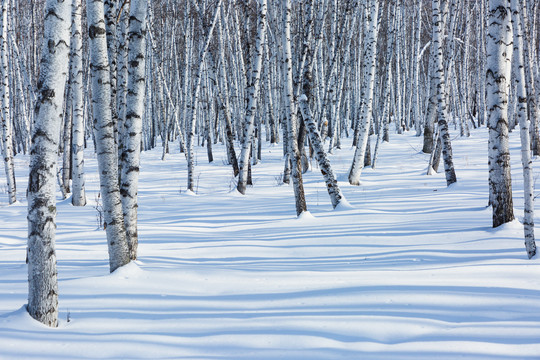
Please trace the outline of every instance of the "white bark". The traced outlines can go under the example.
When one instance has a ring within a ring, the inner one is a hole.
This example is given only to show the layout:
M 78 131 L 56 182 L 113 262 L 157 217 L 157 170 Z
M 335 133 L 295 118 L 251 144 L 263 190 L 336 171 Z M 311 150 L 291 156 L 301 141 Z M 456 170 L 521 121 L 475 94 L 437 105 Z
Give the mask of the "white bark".
M 282 69 L 284 73 L 283 77 L 285 81 L 284 88 L 284 100 L 285 112 L 287 119 L 288 143 L 288 152 L 292 167 L 292 175 L 294 192 L 295 196 L 296 212 L 298 216 L 307 210 L 302 178 L 301 157 L 297 140 L 297 112 L 296 103 L 294 98 L 292 68 L 291 33 L 290 29 L 291 25 L 291 0 L 283 0 L 284 4 L 283 25 L 284 25 L 283 38 L 283 60 Z
M 413 74 L 413 85 L 412 89 L 413 95 L 413 114 L 415 123 L 416 131 L 416 135 L 419 136 L 421 135 L 421 121 L 422 115 L 420 101 L 419 76 L 420 76 L 420 56 L 422 25 L 422 0 L 419 0 L 417 7 L 417 26 L 415 32 L 415 56 L 413 60 L 414 67 Z
M 531 154 L 529 129 L 530 123 L 527 112 L 527 100 L 526 81 L 524 69 L 523 36 L 523 31 L 520 16 L 520 12 L 522 5 L 520 0 L 511 0 L 512 12 L 513 31 L 514 49 L 514 54 L 516 61 L 514 65 L 514 81 L 517 91 L 517 116 L 519 121 L 521 142 L 521 158 L 523 170 L 524 186 L 524 219 L 523 219 L 525 243 L 526 251 L 529 259 L 533 257 L 536 253 L 536 248 L 534 232 L 534 183 Z
M 216 25 L 220 10 L 221 0 L 220 0 L 216 7 L 216 8 L 212 23 L 206 32 L 206 36 L 204 45 L 200 53 L 197 74 L 196 72 L 195 87 L 193 93 L 191 108 L 191 116 L 188 123 L 187 143 L 188 163 L 188 174 L 187 189 L 194 192 L 195 188 L 194 173 L 195 169 L 194 138 L 197 121 L 198 108 L 204 62 L 213 32 Z
M 44 34 L 39 82 L 35 118 L 30 155 L 30 172 L 28 188 L 28 247 L 27 251 L 29 288 L 28 301 L 28 311 L 33 318 L 51 327 L 56 327 L 58 320 L 58 290 L 55 245 L 56 215 L 56 203 L 55 192 L 60 129 L 63 110 L 64 92 L 67 78 L 70 35 L 71 2 L 48 0 L 45 6 Z
M 72 202 L 74 206 L 86 206 L 84 168 L 84 136 L 85 132 L 84 125 L 84 100 L 83 93 L 82 30 L 81 20 L 82 14 L 82 5 L 81 0 L 73 0 L 72 11 L 71 44 L 70 70 L 72 114 L 73 123 L 72 130 Z
M 219 33 L 218 37 L 219 45 L 219 55 L 220 69 L 216 70 L 219 75 L 223 96 L 218 96 L 219 105 L 222 111 L 225 128 L 225 137 L 228 160 L 232 166 L 234 176 L 237 176 L 239 172 L 238 162 L 234 146 L 234 131 L 231 119 L 231 113 L 230 111 L 231 107 L 229 99 L 229 93 L 227 81 L 224 44 L 223 41 L 224 36 L 223 31 L 223 21 L 219 21 Z M 222 10 L 222 20 L 223 18 L 223 8 Z
M 8 14 L 9 0 L 3 0 L 1 12 L 1 33 L 0 44 L 1 48 L 0 61 L 0 72 L 2 87 L 2 114 L 1 118 L 2 134 L 2 152 L 7 182 L 8 197 L 10 205 L 16 202 L 16 187 L 13 156 L 13 147 L 11 119 L 10 99 L 11 95 L 10 91 L 8 57 Z
M 114 136 L 114 126 L 111 107 L 110 75 L 107 48 L 107 44 L 104 20 L 104 11 L 103 0 L 87 0 L 87 14 L 89 30 L 90 62 L 92 86 L 93 120 L 95 133 L 100 183 L 101 196 L 103 200 L 104 216 L 104 225 L 106 229 L 109 252 L 110 272 L 130 262 L 129 252 L 124 225 L 118 179 L 118 151 Z
M 302 115 L 314 153 L 315 158 L 318 162 L 321 172 L 325 180 L 326 185 L 332 204 L 333 208 L 335 208 L 339 205 L 343 198 L 336 177 L 335 177 L 329 160 L 324 150 L 323 144 L 315 122 L 310 110 L 307 97 L 304 93 L 300 98 L 299 104 Z
M 446 99 L 446 89 L 444 72 L 442 43 L 443 41 L 442 30 L 443 18 L 444 14 L 441 10 L 440 5 L 440 0 L 433 0 L 432 6 L 433 14 L 433 33 L 432 37 L 433 45 L 433 49 L 435 52 L 435 63 L 433 77 L 433 81 L 436 87 L 437 103 L 437 114 L 439 131 L 442 148 L 443 159 L 444 163 L 446 181 L 448 186 L 457 181 L 452 158 L 452 150 L 447 120 L 448 119 Z
M 489 0 L 489 16 L 487 37 L 487 48 L 486 80 L 488 123 L 489 130 L 488 149 L 489 179 L 490 199 L 493 212 L 493 228 L 514 220 L 510 167 L 510 157 L 508 139 L 508 120 L 507 116 L 508 106 L 508 94 L 510 78 L 512 51 L 512 31 L 510 5 L 510 0 Z
M 364 103 L 361 110 L 361 117 L 359 127 L 358 138 L 352 165 L 348 177 L 350 185 L 359 185 L 361 173 L 364 166 L 364 160 L 372 118 L 373 98 L 375 79 L 377 52 L 378 24 L 378 17 L 379 1 L 375 0 L 370 0 L 368 11 L 369 11 L 368 21 L 369 21 L 367 38 L 365 41 L 365 47 L 364 82 L 366 87 Z
M 251 71 L 251 82 L 248 88 L 248 102 L 246 108 L 244 122 L 244 132 L 241 152 L 238 161 L 239 172 L 237 190 L 241 193 L 245 195 L 248 177 L 248 168 L 251 149 L 251 144 L 253 140 L 255 124 L 254 121 L 257 108 L 257 100 L 259 96 L 260 80 L 262 65 L 264 51 L 263 50 L 263 45 L 265 41 L 266 33 L 267 0 L 260 0 L 258 12 L 258 32 L 254 51 L 255 57 L 253 63 L 253 67 Z
M 116 35 L 118 44 L 117 49 L 117 85 L 116 100 L 117 112 L 118 144 L 118 158 L 121 159 L 124 147 L 123 144 L 123 140 L 125 137 L 124 128 L 124 124 L 126 116 L 126 104 L 128 75 L 128 41 L 127 36 L 129 24 L 129 7 L 127 3 L 124 3 L 124 6 L 120 8 L 121 13 L 118 19 Z
M 124 147 L 122 155 L 122 173 L 120 185 L 124 223 L 131 260 L 135 260 L 137 256 L 138 239 L 137 222 L 137 201 L 141 143 L 142 133 L 142 124 L 145 96 L 145 62 L 146 40 L 146 20 L 147 0 L 131 0 L 129 21 L 128 70 L 128 78 L 125 119 L 122 143 Z

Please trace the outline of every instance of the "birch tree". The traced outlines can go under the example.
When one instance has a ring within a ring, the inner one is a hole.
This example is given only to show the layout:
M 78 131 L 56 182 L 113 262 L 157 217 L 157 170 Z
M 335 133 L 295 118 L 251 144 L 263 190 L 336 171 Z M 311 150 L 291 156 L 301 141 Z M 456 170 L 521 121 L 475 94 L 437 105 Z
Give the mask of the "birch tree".
M 364 76 L 365 98 L 362 105 L 361 112 L 360 129 L 358 133 L 359 138 L 356 143 L 357 144 L 352 164 L 348 177 L 350 185 L 359 185 L 361 172 L 364 166 L 364 161 L 371 123 L 372 115 L 373 98 L 376 70 L 377 47 L 378 29 L 378 17 L 379 1 L 375 0 L 370 0 L 367 6 L 368 18 L 368 33 L 365 42 Z
M 446 181 L 448 186 L 457 181 L 453 163 L 452 150 L 447 119 L 448 119 L 446 99 L 447 95 L 446 93 L 445 76 L 443 62 L 443 51 L 442 46 L 443 38 L 442 27 L 444 14 L 441 10 L 441 0 L 433 0 L 432 4 L 433 18 L 433 23 L 432 48 L 435 52 L 435 63 L 433 75 L 434 79 L 432 80 L 435 85 L 437 97 L 437 114 L 439 133 L 442 149 Z
M 9 203 L 12 204 L 16 201 L 16 182 L 14 169 L 12 129 L 11 120 L 11 100 L 9 76 L 8 51 L 8 18 L 9 0 L 2 0 L 1 14 L 0 65 L 1 72 L 0 72 L 2 87 L 2 112 L 1 116 L 2 136 L 2 152 L 7 184 Z
M 122 203 L 124 222 L 131 260 L 135 260 L 137 256 L 138 239 L 137 222 L 137 211 L 138 205 L 137 200 L 142 130 L 142 121 L 144 109 L 145 91 L 146 84 L 145 79 L 146 19 L 147 0 L 131 0 L 129 20 L 128 71 L 128 79 L 125 124 L 122 159 L 123 163 L 120 190 L 122 198 Z
M 115 125 L 113 121 L 111 109 L 110 73 L 108 59 L 103 0 L 87 0 L 87 12 L 90 53 L 90 65 L 91 75 L 93 120 L 95 133 L 101 196 L 103 200 L 104 218 L 104 226 L 106 230 L 109 252 L 109 263 L 111 272 L 130 262 L 129 251 L 124 224 L 122 208 L 118 179 L 118 150 L 115 142 L 114 131 Z
M 187 189 L 193 192 L 195 189 L 194 172 L 195 168 L 194 139 L 198 116 L 199 101 L 201 90 L 201 84 L 204 66 L 204 60 L 209 47 L 213 32 L 215 28 L 220 11 L 221 0 L 219 0 L 213 18 L 213 20 L 210 26 L 206 27 L 205 32 L 205 39 L 204 44 L 199 56 L 199 61 L 195 79 L 195 84 L 193 92 L 191 108 L 191 114 L 188 125 L 187 138 L 188 168 L 188 174 Z
M 285 113 L 287 120 L 288 144 L 288 152 L 292 167 L 292 172 L 293 186 L 295 197 L 296 212 L 298 216 L 307 210 L 302 178 L 301 155 L 298 147 L 302 145 L 297 143 L 297 112 L 293 89 L 292 61 L 291 38 L 291 0 L 283 0 L 283 33 L 282 37 L 283 41 L 283 62 L 282 66 L 284 82 L 284 101 Z
M 520 10 L 522 7 L 521 0 L 511 0 L 513 31 L 514 53 L 514 81 L 517 92 L 517 116 L 519 121 L 521 144 L 521 158 L 523 170 L 524 186 L 524 220 L 523 220 L 526 251 L 529 259 L 533 257 L 536 253 L 536 248 L 534 230 L 534 198 L 533 177 L 529 128 L 530 124 L 527 111 L 527 100 L 526 81 L 524 69 L 523 37 L 523 33 L 520 15 Z
M 257 18 L 258 29 L 254 51 L 253 67 L 251 71 L 251 81 L 248 87 L 247 92 L 248 99 L 245 112 L 243 138 L 241 152 L 238 161 L 239 172 L 237 189 L 240 193 L 245 194 L 248 180 L 248 171 L 250 155 L 252 151 L 252 145 L 255 126 L 254 120 L 257 107 L 257 101 L 259 94 L 261 72 L 264 52 L 263 45 L 265 41 L 266 31 L 267 0 L 260 0 Z
M 70 55 L 70 78 L 72 117 L 72 147 L 71 151 L 72 155 L 72 204 L 75 206 L 86 206 L 84 168 L 84 135 L 85 137 L 83 82 L 83 66 L 82 57 L 83 53 L 82 32 L 82 25 L 81 21 L 82 15 L 82 5 L 81 0 L 72 0 L 71 50 Z
M 126 104 L 128 75 L 128 43 L 129 11 L 128 2 L 125 0 L 119 10 L 119 14 L 117 18 L 117 29 L 116 33 L 117 39 L 117 81 L 116 85 L 117 89 L 116 93 L 117 119 L 117 126 L 119 134 L 118 139 L 118 158 L 122 160 L 122 153 L 124 149 L 123 143 L 124 133 L 124 124 L 126 116 Z M 121 162 L 119 166 L 121 168 Z
M 488 147 L 489 184 L 490 200 L 493 212 L 493 227 L 497 227 L 514 219 L 510 168 L 510 157 L 508 139 L 508 98 L 512 53 L 512 33 L 510 0 L 489 0 L 489 14 L 486 49 L 487 53 L 486 77 L 488 123 L 489 132 Z
M 71 1 L 62 1 L 48 0 L 45 5 L 45 13 L 41 64 L 37 92 L 38 96 L 35 109 L 35 122 L 32 134 L 32 141 L 30 153 L 30 171 L 28 187 L 28 246 L 27 251 L 29 290 L 28 295 L 28 312 L 35 319 L 51 327 L 56 327 L 58 322 L 58 288 L 55 243 L 56 217 L 56 199 L 55 195 L 59 138 L 63 109 L 64 93 L 68 70 L 68 58 L 70 47 Z

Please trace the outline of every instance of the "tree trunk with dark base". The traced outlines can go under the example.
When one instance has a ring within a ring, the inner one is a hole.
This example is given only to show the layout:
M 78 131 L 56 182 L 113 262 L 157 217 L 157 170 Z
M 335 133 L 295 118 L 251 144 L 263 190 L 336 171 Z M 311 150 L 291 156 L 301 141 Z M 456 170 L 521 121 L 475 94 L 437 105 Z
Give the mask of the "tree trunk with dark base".
M 510 157 L 508 139 L 508 92 L 509 88 L 512 53 L 512 32 L 510 4 L 510 0 L 489 0 L 489 14 L 487 38 L 487 59 L 486 70 L 488 125 L 489 129 L 488 152 L 490 202 L 493 210 L 493 227 L 497 227 L 514 219 L 510 168 Z

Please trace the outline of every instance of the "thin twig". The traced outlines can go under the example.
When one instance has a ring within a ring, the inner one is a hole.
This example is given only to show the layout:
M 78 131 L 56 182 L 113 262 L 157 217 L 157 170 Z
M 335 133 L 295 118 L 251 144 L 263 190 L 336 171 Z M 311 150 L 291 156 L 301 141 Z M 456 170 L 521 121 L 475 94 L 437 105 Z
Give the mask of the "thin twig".
M 118 14 L 116 18 L 116 23 L 118 23 L 124 8 L 124 6 L 131 0 L 124 0 L 119 10 Z

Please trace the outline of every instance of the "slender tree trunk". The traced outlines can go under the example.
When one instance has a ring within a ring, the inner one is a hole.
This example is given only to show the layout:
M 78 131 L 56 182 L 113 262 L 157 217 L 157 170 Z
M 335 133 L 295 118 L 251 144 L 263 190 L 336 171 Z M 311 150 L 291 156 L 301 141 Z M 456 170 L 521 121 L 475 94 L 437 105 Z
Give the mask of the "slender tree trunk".
M 124 124 L 126 117 L 126 101 L 127 93 L 128 71 L 128 41 L 127 36 L 129 24 L 129 10 L 128 3 L 125 3 L 119 10 L 121 12 L 117 18 L 117 29 L 116 33 L 117 43 L 117 90 L 116 95 L 118 140 L 118 158 L 121 159 L 124 147 L 123 142 L 125 137 L 126 137 Z M 120 163 L 119 168 L 123 165 Z
M 146 82 L 145 81 L 146 22 L 147 0 L 131 0 L 130 9 L 128 38 L 129 36 L 128 55 L 128 77 L 126 107 L 124 149 L 122 156 L 122 172 L 120 188 L 124 222 L 131 260 L 135 260 L 137 256 L 138 241 L 137 214 L 138 203 L 137 201 L 141 143 L 142 137 L 142 123 L 144 108 Z
M 437 93 L 437 114 L 445 172 L 446 181 L 448 186 L 457 181 L 453 163 L 452 150 L 448 128 L 447 117 L 448 119 L 446 100 L 446 90 L 445 79 L 442 55 L 442 43 L 443 39 L 442 32 L 442 27 L 444 14 L 441 11 L 440 4 L 440 0 L 433 0 L 433 48 L 435 51 L 435 72 L 433 73 L 435 86 Z
M 114 125 L 114 135 L 117 146 L 119 145 L 119 135 L 120 137 L 118 122 L 117 103 L 116 105 L 117 97 L 117 52 L 118 50 L 116 32 L 116 20 L 119 0 L 103 0 L 104 4 L 106 37 L 107 48 L 109 65 L 110 77 L 111 111 L 112 120 Z M 122 164 L 119 160 L 118 165 L 119 167 L 118 172 L 118 176 L 121 177 L 121 168 Z
M 93 116 L 100 181 L 101 196 L 103 200 L 104 216 L 104 225 L 106 229 L 109 251 L 110 272 L 130 262 L 129 250 L 124 224 L 118 178 L 118 151 L 114 136 L 115 125 L 113 121 L 111 109 L 110 75 L 107 51 L 107 43 L 104 19 L 104 11 L 103 0 L 87 0 L 87 11 L 90 52 L 90 64 L 92 83 L 92 102 Z
M 216 114 L 221 112 L 225 130 L 225 140 L 228 162 L 232 165 L 234 176 L 237 176 L 239 172 L 238 164 L 236 154 L 234 147 L 234 132 L 231 117 L 231 107 L 229 99 L 229 87 L 227 83 L 226 65 L 225 61 L 223 39 L 223 28 L 222 21 L 218 19 L 218 37 L 217 37 L 219 45 L 219 68 L 217 68 L 216 62 L 212 53 L 208 52 L 209 70 L 209 76 L 216 88 L 217 109 Z M 221 10 L 223 13 L 223 8 Z
M 288 151 L 292 166 L 292 176 L 296 207 L 297 216 L 308 210 L 305 198 L 302 178 L 301 155 L 299 149 L 299 145 L 297 141 L 297 112 L 293 89 L 292 62 L 291 39 L 291 34 L 290 30 L 291 24 L 291 0 L 284 0 L 283 17 L 284 28 L 283 37 L 283 68 L 285 84 L 284 85 L 285 92 L 284 96 L 285 106 L 285 112 L 287 117 L 288 137 Z
M 523 220 L 526 251 L 529 259 L 533 257 L 536 253 L 536 248 L 534 230 L 534 184 L 531 153 L 529 128 L 530 124 L 527 111 L 527 102 L 526 81 L 524 69 L 523 38 L 523 30 L 520 17 L 520 11 L 523 7 L 520 0 L 511 0 L 512 11 L 514 54 L 516 61 L 514 65 L 514 82 L 516 86 L 517 94 L 517 115 L 520 127 L 521 147 L 521 159 L 523 168 L 524 188 L 524 220 Z
M 237 189 L 240 193 L 245 194 L 246 190 L 248 174 L 248 166 L 255 126 L 255 115 L 257 108 L 257 101 L 259 94 L 262 65 L 264 51 L 263 50 L 263 45 L 265 41 L 267 24 L 266 18 L 267 12 L 267 0 L 260 0 L 258 12 L 258 32 L 254 51 L 255 57 L 253 65 L 251 80 L 248 90 L 248 101 L 245 112 L 243 141 L 240 156 L 238 160 L 239 173 L 238 180 Z
M 490 199 L 493 212 L 493 227 L 497 227 L 514 219 L 510 168 L 510 157 L 508 139 L 508 121 L 507 117 L 508 105 L 508 86 L 510 79 L 510 74 L 512 54 L 512 33 L 510 5 L 510 0 L 489 0 L 489 25 L 487 34 L 487 68 L 486 73 L 488 124 L 489 130 L 488 153 Z
M 71 91 L 72 90 L 68 89 L 65 99 L 66 99 L 66 103 L 64 115 L 63 144 L 63 154 L 62 173 L 62 177 L 61 186 L 64 199 L 66 199 L 68 195 L 71 192 L 70 188 L 71 168 L 71 158 L 72 136 L 72 127 L 71 100 Z
M 84 123 L 84 100 L 83 93 L 82 28 L 81 22 L 82 14 L 82 5 L 81 0 L 73 0 L 72 11 L 71 44 L 70 69 L 71 73 L 70 78 L 72 113 L 73 124 L 72 129 L 72 202 L 73 206 L 86 206 L 84 167 L 84 138 L 85 134 Z
M 59 1 L 48 0 L 45 5 L 44 34 L 37 100 L 35 110 L 35 118 L 30 155 L 30 172 L 28 188 L 28 245 L 27 252 L 29 285 L 28 304 L 28 312 L 35 319 L 51 327 L 56 327 L 58 322 L 58 290 L 55 246 L 56 214 L 56 200 L 55 195 L 57 162 L 60 130 L 63 107 L 65 85 L 67 79 L 70 36 L 71 10 L 71 1 Z
M 2 114 L 1 118 L 2 132 L 2 151 L 7 181 L 8 195 L 10 204 L 16 203 L 16 185 L 14 169 L 13 152 L 13 145 L 11 121 L 11 111 L 9 75 L 8 56 L 8 44 L 7 40 L 8 30 L 8 18 L 9 0 L 3 0 L 1 12 L 1 48 L 0 61 L 2 88 Z
M 388 12 L 389 26 L 389 33 L 387 36 L 386 61 L 387 66 L 382 101 L 382 112 L 379 114 L 380 118 L 380 124 L 373 156 L 372 168 L 375 169 L 377 162 L 380 145 L 384 134 L 389 135 L 386 127 L 389 107 L 392 78 L 392 62 L 394 50 L 394 36 L 396 31 L 396 27 L 393 14 L 392 7 L 389 6 Z M 393 1 L 391 5 L 395 6 Z
M 373 99 L 376 70 L 377 47 L 378 27 L 378 14 L 379 2 L 376 0 L 370 0 L 368 11 L 369 11 L 369 29 L 365 45 L 366 47 L 366 55 L 364 69 L 364 83 L 367 87 L 365 94 L 366 98 L 363 106 L 361 110 L 362 111 L 359 134 L 352 165 L 349 174 L 349 183 L 352 185 L 359 185 L 361 172 L 364 166 L 365 155 L 372 117 Z
M 188 126 L 187 142 L 188 162 L 188 176 L 187 189 L 193 192 L 195 189 L 195 179 L 194 175 L 195 165 L 194 147 L 193 143 L 197 121 L 197 116 L 201 85 L 203 66 L 204 68 L 204 62 L 212 36 L 220 11 L 221 0 L 220 0 L 216 7 L 216 8 L 212 23 L 207 31 L 205 39 L 205 43 L 199 57 L 200 61 L 199 60 L 198 68 L 195 80 L 195 88 L 193 92 L 193 98 L 191 106 L 191 115 Z
M 313 148 L 315 157 L 318 162 L 321 172 L 325 180 L 327 189 L 334 209 L 341 203 L 343 197 L 336 178 L 334 175 L 330 162 L 324 150 L 323 144 L 315 122 L 312 116 L 307 99 L 307 97 L 304 93 L 300 98 L 300 107 L 302 114 L 303 120 L 306 125 L 306 129 L 309 135 L 310 141 Z

